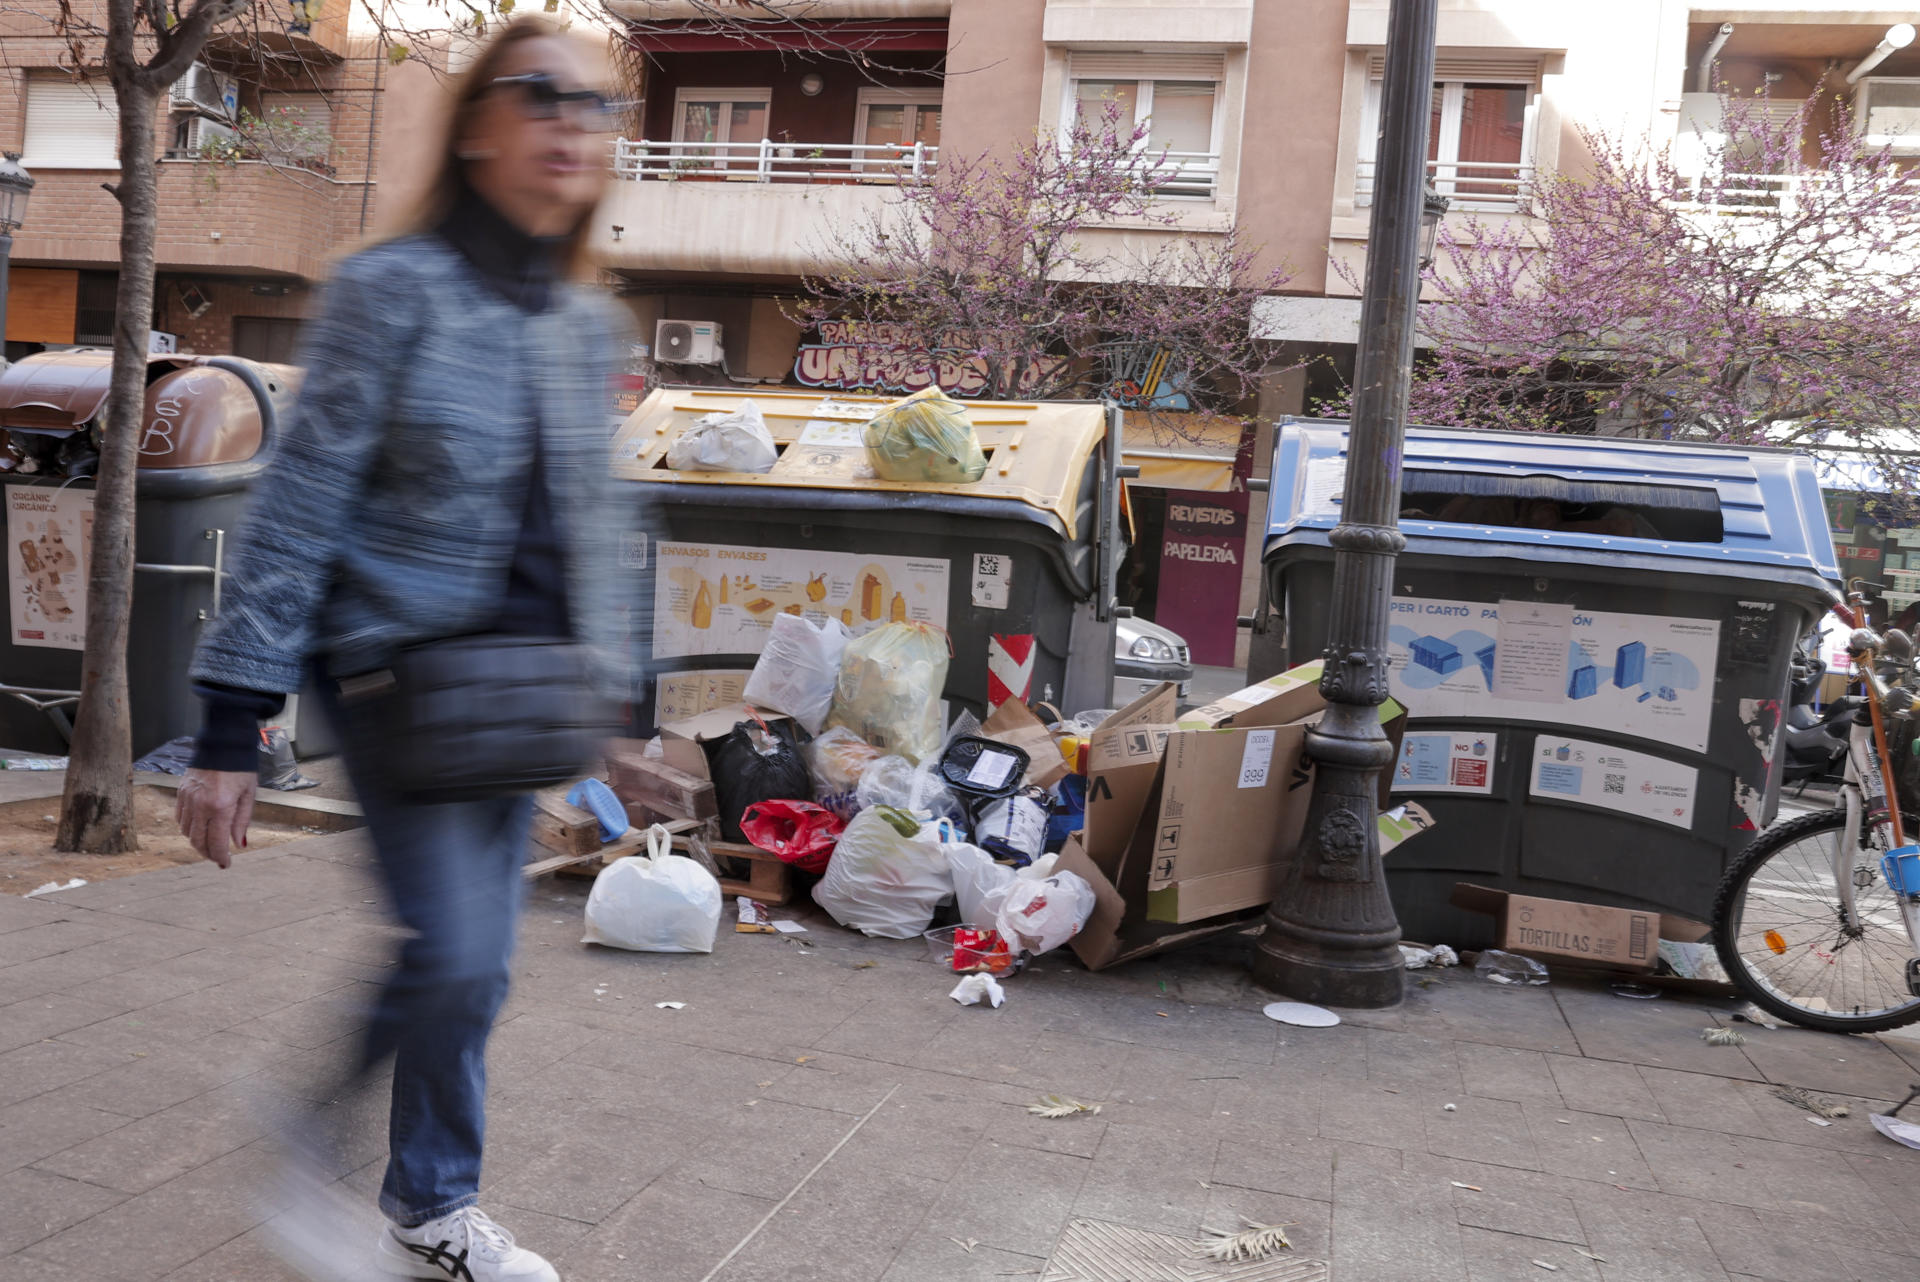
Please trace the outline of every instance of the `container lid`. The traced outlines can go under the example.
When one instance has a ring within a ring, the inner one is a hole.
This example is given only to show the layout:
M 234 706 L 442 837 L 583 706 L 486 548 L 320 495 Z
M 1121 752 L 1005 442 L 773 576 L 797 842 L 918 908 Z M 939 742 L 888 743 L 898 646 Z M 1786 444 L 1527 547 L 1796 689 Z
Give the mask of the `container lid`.
M 932 494 L 1017 502 L 1054 515 L 1070 538 L 1076 537 L 1076 505 L 1084 470 L 1107 433 L 1105 410 L 1099 403 L 963 401 L 989 463 L 984 477 L 973 483 L 905 482 L 879 480 L 867 462 L 862 433 L 868 419 L 901 397 L 820 394 L 789 390 L 740 392 L 715 388 L 662 387 L 649 394 L 621 428 L 615 440 L 615 476 L 626 480 L 672 484 L 714 484 L 781 489 L 846 490 Z M 781 454 L 768 473 L 677 471 L 665 466 L 667 449 L 679 433 L 707 414 L 737 410 L 749 399 L 756 403 Z
M 1031 761 L 1029 754 L 1019 747 L 995 740 L 972 736 L 957 736 L 948 746 L 939 761 L 940 774 L 951 787 L 974 796 L 996 798 L 1009 796 L 1019 788 Z
M 76 430 L 98 415 L 110 391 L 111 352 L 100 348 L 71 351 L 46 352 L 28 356 L 0 371 L 0 429 L 27 432 L 65 434 Z M 181 366 L 192 363 L 193 358 L 159 354 L 150 358 L 150 364 Z
M 1840 577 L 1813 463 L 1805 454 L 1775 449 L 1409 426 L 1402 461 L 1403 495 L 1400 525 L 1412 553 L 1610 563 L 1676 571 L 1699 571 L 1708 563 L 1752 579 L 1799 575 L 1837 584 Z M 1265 553 L 1296 545 L 1324 545 L 1340 518 L 1340 497 L 1347 469 L 1347 423 L 1335 420 L 1284 420 L 1276 434 Z

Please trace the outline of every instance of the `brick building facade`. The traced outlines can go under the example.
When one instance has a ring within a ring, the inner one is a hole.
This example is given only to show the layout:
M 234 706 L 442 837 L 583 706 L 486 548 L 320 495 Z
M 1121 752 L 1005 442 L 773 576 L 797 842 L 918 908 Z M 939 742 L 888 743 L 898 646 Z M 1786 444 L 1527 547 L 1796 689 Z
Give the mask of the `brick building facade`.
M 179 350 L 285 360 L 328 260 L 372 230 L 383 97 L 392 72 L 375 41 L 348 35 L 346 0 L 329 3 L 305 32 L 291 30 L 288 0 L 263 0 L 233 30 L 221 30 L 209 44 L 195 104 L 162 102 L 155 140 L 161 156 L 154 329 L 175 336 Z M 68 47 L 55 31 L 56 0 L 34 0 L 27 8 L 0 15 L 0 149 L 20 153 L 36 180 L 25 225 L 14 236 L 5 339 L 12 358 L 50 346 L 103 344 L 109 337 L 118 252 L 119 205 L 103 185 L 115 180 L 111 91 L 98 65 L 75 77 Z M 275 134 L 259 159 L 261 130 L 238 135 L 237 155 L 214 159 L 208 147 L 241 112 L 248 118 L 299 122 Z

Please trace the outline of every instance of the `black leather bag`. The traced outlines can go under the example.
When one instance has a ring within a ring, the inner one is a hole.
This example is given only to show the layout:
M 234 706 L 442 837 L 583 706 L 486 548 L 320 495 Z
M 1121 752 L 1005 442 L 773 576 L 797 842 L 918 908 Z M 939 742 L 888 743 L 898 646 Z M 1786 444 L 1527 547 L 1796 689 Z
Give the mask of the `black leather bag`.
M 339 680 L 341 707 L 359 749 L 373 757 L 376 772 L 400 795 L 420 805 L 475 800 L 532 791 L 581 778 L 616 727 L 612 706 L 593 690 L 584 647 L 567 640 L 499 634 L 480 634 L 420 644 L 401 651 L 388 668 Z

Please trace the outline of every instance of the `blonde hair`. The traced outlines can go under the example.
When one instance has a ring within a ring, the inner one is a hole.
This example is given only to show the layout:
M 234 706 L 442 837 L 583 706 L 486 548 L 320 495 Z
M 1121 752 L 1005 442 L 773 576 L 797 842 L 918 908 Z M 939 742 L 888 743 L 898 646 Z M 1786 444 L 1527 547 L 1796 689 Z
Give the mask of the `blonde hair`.
M 378 239 L 385 240 L 436 230 L 453 210 L 467 184 L 464 171 L 465 162 L 458 153 L 459 142 L 471 126 L 482 101 L 499 75 L 504 56 L 516 46 L 538 39 L 571 39 L 586 47 L 593 43 L 539 15 L 522 15 L 509 21 L 480 48 L 471 62 L 455 82 L 451 103 L 441 122 L 443 131 L 436 153 L 430 158 L 431 175 L 425 189 L 412 201 L 392 232 Z M 565 240 L 560 259 L 569 275 L 583 276 L 592 268 L 587 256 L 588 228 L 596 209 L 588 208 Z M 593 55 L 603 59 L 605 51 L 595 47 Z

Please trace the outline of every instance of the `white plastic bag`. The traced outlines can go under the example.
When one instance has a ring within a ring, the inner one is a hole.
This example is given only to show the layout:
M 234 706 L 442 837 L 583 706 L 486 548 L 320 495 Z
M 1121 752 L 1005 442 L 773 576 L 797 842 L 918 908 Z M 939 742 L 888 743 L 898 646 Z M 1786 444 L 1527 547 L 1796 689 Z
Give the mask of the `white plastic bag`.
M 738 411 L 705 415 L 678 435 L 670 444 L 667 453 L 667 466 L 674 470 L 767 472 L 778 459 L 777 449 L 758 406 L 749 399 Z
M 955 817 L 964 814 L 951 790 L 930 763 L 917 767 L 903 757 L 889 755 L 877 759 L 863 771 L 855 792 L 856 803 L 863 809 L 872 805 L 891 806 L 912 812 L 919 819 L 935 816 Z
M 956 898 L 956 907 L 962 924 L 979 929 L 995 929 L 999 904 L 1016 876 L 1015 870 L 994 861 L 990 854 L 974 845 L 961 843 L 948 845 L 946 850 Z
M 1071 872 L 1058 872 L 1042 878 L 1015 876 L 997 910 L 996 928 L 1012 950 L 1039 955 L 1065 944 L 1084 926 L 1096 904 L 1095 892 L 1086 880 Z
M 604 869 L 595 880 L 585 907 L 586 931 L 582 943 L 596 943 L 634 951 L 710 953 L 713 949 L 722 907 L 722 895 L 717 879 L 692 859 L 671 853 L 671 834 L 657 824 L 648 830 L 648 856 L 622 857 Z
M 827 724 L 847 727 L 866 741 L 916 763 L 937 755 L 942 745 L 940 704 L 949 666 L 949 641 L 943 630 L 925 623 L 892 621 L 846 644 Z
M 813 888 L 813 899 L 838 923 L 872 936 L 900 939 L 915 938 L 927 930 L 938 905 L 955 892 L 944 846 L 936 824 L 916 825 L 913 818 L 894 808 L 879 806 L 861 810 L 842 834 L 821 881 Z
M 825 619 L 817 625 L 801 616 L 782 613 L 773 618 L 768 638 L 744 688 L 743 701 L 755 707 L 785 713 L 805 728 L 810 736 L 819 734 L 832 702 L 843 652 L 851 636 L 839 620 Z

